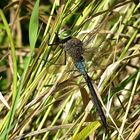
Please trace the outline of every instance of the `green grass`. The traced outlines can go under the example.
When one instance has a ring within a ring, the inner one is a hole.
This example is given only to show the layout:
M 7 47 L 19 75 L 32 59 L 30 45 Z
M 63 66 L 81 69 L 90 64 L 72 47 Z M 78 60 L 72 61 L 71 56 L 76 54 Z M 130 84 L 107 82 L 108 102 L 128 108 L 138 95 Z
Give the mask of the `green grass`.
M 108 0 L 96 1 L 69 0 L 60 2 L 57 0 L 46 3 L 39 3 L 39 0 L 35 4 L 28 1 L 24 3 L 12 3 L 6 4 L 0 12 L 0 20 L 1 18 L 0 28 L 0 91 L 10 107 L 10 110 L 7 109 L 5 104 L 1 103 L 0 110 L 0 117 L 1 121 L 0 128 L 0 139 L 5 140 L 10 140 L 23 138 L 29 140 L 64 139 L 81 140 L 93 138 L 98 139 L 127 139 L 131 140 L 138 139 L 140 127 L 139 123 L 140 107 L 139 103 L 140 99 L 140 52 L 139 37 L 140 17 L 139 6 L 131 1 L 127 1 L 121 2 Z M 70 58 L 67 55 L 66 62 L 64 66 L 64 53 L 58 45 L 47 45 L 54 43 L 56 33 L 59 34 L 62 29 L 70 29 L 72 32 L 72 36 L 77 38 L 84 42 L 84 52 L 85 66 L 93 82 L 107 118 L 109 132 L 106 133 L 95 108 L 90 101 L 90 96 L 89 91 L 83 78 L 75 68 Z M 14 5 L 16 7 L 14 12 Z M 8 19 L 9 16 L 13 18 Z

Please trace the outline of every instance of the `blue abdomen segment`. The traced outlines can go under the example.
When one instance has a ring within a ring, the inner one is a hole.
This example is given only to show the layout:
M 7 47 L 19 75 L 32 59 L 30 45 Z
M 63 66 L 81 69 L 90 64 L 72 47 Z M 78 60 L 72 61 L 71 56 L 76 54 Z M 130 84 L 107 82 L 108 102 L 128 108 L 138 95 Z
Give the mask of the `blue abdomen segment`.
M 77 69 L 78 69 L 81 74 L 85 74 L 86 73 L 84 65 L 82 61 L 79 61 L 75 62 L 75 65 Z

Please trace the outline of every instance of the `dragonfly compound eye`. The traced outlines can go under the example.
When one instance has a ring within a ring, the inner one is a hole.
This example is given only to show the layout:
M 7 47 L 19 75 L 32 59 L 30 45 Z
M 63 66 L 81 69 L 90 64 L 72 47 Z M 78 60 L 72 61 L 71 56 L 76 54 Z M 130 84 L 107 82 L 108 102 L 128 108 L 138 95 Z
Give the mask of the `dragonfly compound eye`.
M 60 31 L 60 34 L 59 32 L 58 36 L 60 40 L 64 40 L 70 37 L 71 37 L 72 33 L 72 31 L 70 30 L 63 30 L 65 31 Z

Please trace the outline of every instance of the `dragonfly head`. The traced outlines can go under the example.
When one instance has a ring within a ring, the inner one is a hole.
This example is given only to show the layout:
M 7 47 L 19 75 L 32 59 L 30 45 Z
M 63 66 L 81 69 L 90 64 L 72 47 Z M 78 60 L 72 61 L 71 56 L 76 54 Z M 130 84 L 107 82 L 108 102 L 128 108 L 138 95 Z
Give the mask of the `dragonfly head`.
M 58 33 L 58 38 L 62 41 L 66 42 L 67 40 L 71 39 L 72 33 L 73 32 L 69 29 L 65 30 L 61 30 L 59 34 Z

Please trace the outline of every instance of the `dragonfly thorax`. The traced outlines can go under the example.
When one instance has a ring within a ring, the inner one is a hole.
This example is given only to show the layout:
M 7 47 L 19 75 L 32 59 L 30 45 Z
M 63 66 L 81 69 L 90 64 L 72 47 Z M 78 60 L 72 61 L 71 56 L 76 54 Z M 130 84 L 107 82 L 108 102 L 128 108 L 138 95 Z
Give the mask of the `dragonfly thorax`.
M 75 62 L 79 61 L 83 61 L 83 56 L 82 58 L 83 51 L 83 47 L 82 49 L 83 44 L 82 41 L 76 38 L 71 38 L 71 39 L 65 42 L 62 46 L 63 48 L 73 60 Z

